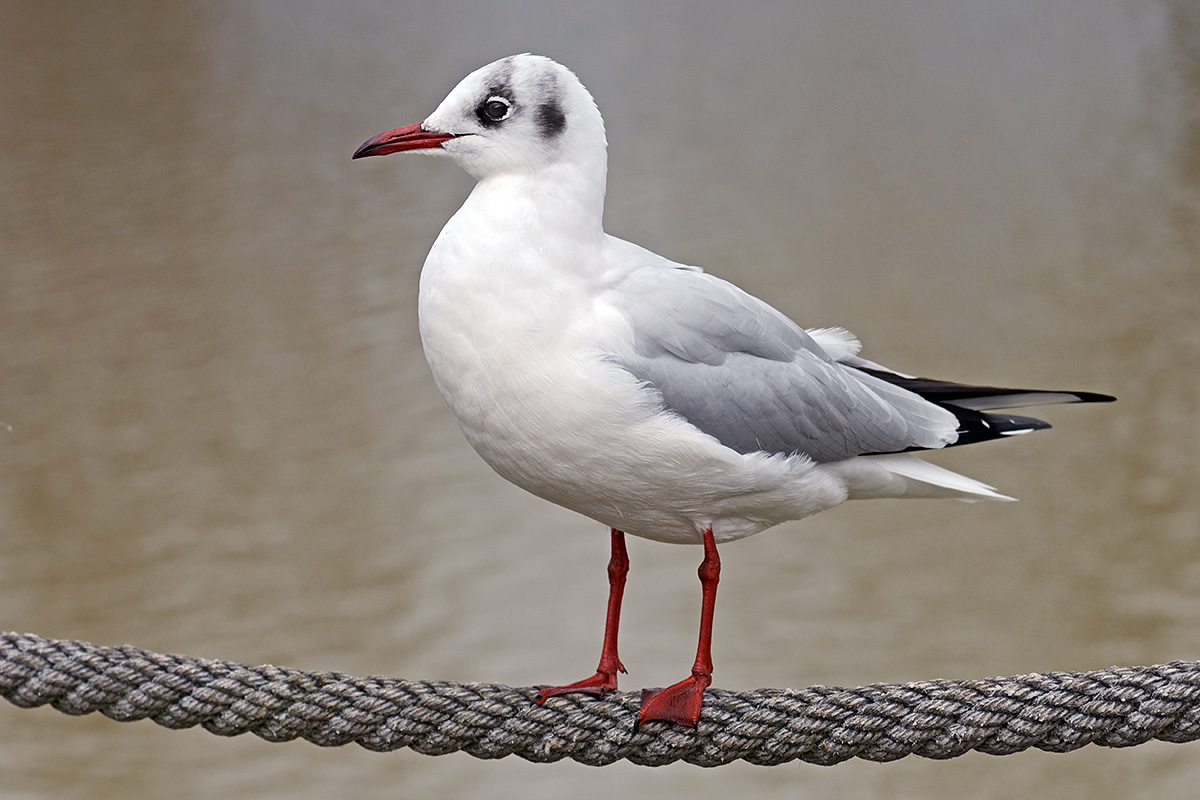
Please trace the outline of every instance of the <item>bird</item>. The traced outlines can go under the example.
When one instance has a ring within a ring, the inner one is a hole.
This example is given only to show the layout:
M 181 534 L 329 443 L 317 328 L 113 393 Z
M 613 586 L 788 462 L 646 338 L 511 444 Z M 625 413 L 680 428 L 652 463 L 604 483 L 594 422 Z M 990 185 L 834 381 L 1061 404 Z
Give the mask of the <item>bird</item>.
M 860 357 L 860 341 L 844 328 L 803 328 L 772 306 L 696 266 L 681 264 L 605 232 L 602 222 L 607 178 L 606 126 L 592 96 L 572 71 L 547 57 L 527 53 L 500 59 L 466 75 L 423 122 L 383 132 L 360 145 L 353 159 L 410 151 L 450 158 L 477 181 L 471 193 L 435 239 L 420 273 L 418 311 L 420 338 L 434 380 L 468 442 L 493 471 L 530 493 L 602 523 L 610 532 L 609 592 L 601 657 L 595 674 L 571 684 L 539 687 L 536 704 L 567 693 L 602 695 L 617 689 L 619 620 L 629 562 L 624 536 L 702 546 L 700 634 L 694 664 L 688 677 L 666 688 L 644 690 L 635 725 L 660 722 L 696 728 L 712 676 L 711 640 L 720 562 L 717 546 L 855 499 L 927 497 L 967 500 L 1009 500 L 992 487 L 922 460 L 917 452 L 1000 439 L 1050 427 L 1039 419 L 996 412 L 1030 405 L 1112 401 L 1106 394 L 964 385 L 901 373 Z

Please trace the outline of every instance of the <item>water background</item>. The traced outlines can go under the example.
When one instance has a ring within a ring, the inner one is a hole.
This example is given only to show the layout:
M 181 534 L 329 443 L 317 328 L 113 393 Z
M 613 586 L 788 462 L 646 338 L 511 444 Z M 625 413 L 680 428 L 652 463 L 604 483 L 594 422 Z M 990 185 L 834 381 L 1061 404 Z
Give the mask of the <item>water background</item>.
M 563 9 L 543 2 L 127 2 L 4 4 L 0 9 L 0 423 L 0 537 L 0 620 L 5 629 L 254 663 L 419 678 L 528 684 L 576 680 L 594 667 L 603 617 L 608 536 L 601 527 L 506 485 L 468 449 L 432 384 L 417 341 L 417 272 L 431 241 L 472 185 L 450 162 L 402 156 L 351 163 L 354 147 L 380 130 L 420 121 L 465 73 L 504 54 L 534 50 L 570 64 L 596 96 L 610 129 L 609 231 L 737 282 L 808 326 L 845 325 L 865 340 L 867 357 L 906 371 L 967 381 L 1112 392 L 1118 405 L 1046 409 L 1056 430 L 935 458 L 1021 499 L 1018 504 L 859 502 L 725 547 L 714 651 L 717 685 L 737 689 L 996 675 L 1200 658 L 1200 171 L 1200 16 L 1192 1 L 766 3 L 723 8 L 616 0 Z M 284 744 L 0 705 L 0 798 L 605 797 L 1192 798 L 1200 779 L 1196 745 L 872 764 L 597 769 Z M 634 540 L 623 630 L 624 688 L 663 685 L 685 675 L 694 654 L 700 550 Z

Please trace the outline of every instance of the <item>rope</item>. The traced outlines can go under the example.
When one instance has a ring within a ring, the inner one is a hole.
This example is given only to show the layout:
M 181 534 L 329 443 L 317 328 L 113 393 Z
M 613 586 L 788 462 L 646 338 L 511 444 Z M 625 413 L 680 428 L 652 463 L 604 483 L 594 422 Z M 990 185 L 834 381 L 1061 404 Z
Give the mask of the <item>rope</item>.
M 652 767 L 682 760 L 702 766 L 716 766 L 739 759 L 765 766 L 797 760 L 826 765 L 856 757 L 888 762 L 912 754 L 943 760 L 974 750 L 999 756 L 1031 748 L 1063 753 L 1090 744 L 1122 748 L 1156 739 L 1179 743 L 1200 739 L 1200 662 L 1179 662 L 1147 667 L 1117 667 L 1089 672 L 1057 672 L 965 681 L 936 680 L 848 689 L 818 686 L 800 690 L 708 691 L 697 730 L 651 722 L 632 732 L 640 694 L 617 692 L 604 697 L 564 696 L 536 707 L 533 688 L 365 677 L 240 664 L 14 633 L 0 633 L 0 694 L 23 709 L 47 704 L 69 715 L 99 712 L 117 721 L 148 719 L 171 729 L 199 725 L 216 735 L 231 736 L 249 732 L 274 743 L 303 738 L 322 747 L 353 743 L 378 752 L 407 747 L 430 756 L 463 751 L 480 758 L 519 757 L 540 763 L 569 758 L 593 766 L 624 759 Z

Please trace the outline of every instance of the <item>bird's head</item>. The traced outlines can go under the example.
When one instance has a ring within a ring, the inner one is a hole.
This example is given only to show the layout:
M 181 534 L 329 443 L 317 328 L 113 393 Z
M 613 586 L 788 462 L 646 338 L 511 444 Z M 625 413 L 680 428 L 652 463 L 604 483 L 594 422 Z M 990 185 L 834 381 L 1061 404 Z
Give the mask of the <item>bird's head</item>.
M 606 146 L 603 122 L 591 95 L 571 71 L 546 57 L 526 54 L 506 57 L 471 73 L 459 83 L 423 123 L 380 133 L 366 142 L 354 153 L 354 159 L 411 150 L 450 156 L 477 180 L 506 173 L 532 173 L 554 164 L 572 164 L 590 171 L 598 166 L 603 174 Z

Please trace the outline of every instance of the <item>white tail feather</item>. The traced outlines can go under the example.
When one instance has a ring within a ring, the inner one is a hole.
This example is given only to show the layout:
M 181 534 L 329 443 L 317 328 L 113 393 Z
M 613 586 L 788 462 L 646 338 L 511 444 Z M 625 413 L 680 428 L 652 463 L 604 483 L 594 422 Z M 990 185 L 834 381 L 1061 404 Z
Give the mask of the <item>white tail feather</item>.
M 887 454 L 850 459 L 837 464 L 838 470 L 846 481 L 850 499 L 889 497 L 949 498 L 967 501 L 989 500 L 1012 501 L 1016 499 L 999 493 L 991 486 L 927 462 L 911 454 Z

